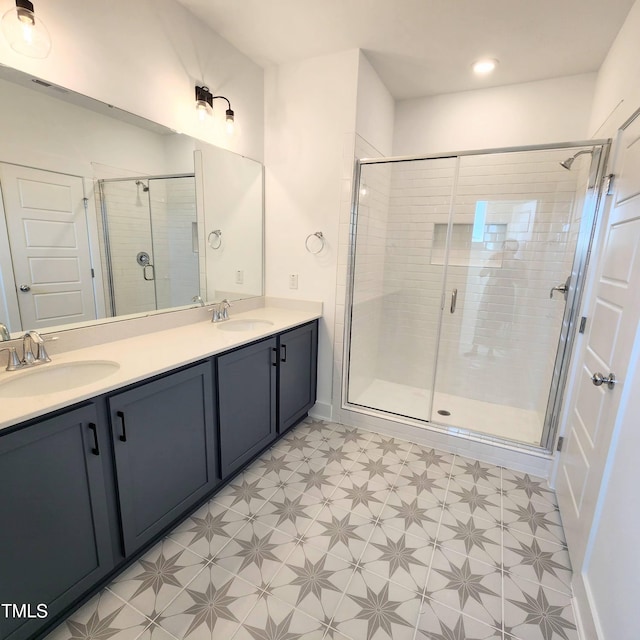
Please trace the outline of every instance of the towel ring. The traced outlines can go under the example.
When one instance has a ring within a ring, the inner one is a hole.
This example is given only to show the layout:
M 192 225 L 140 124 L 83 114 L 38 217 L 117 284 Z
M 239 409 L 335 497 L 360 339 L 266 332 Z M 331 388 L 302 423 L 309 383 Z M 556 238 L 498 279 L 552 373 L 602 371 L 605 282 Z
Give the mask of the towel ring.
M 317 231 L 308 235 L 305 241 L 305 247 L 308 252 L 312 254 L 318 254 L 324 249 L 326 241 L 321 231 Z M 315 237 L 316 238 L 320 241 L 319 249 L 313 251 L 310 245 L 310 240 Z
M 222 243 L 221 234 L 222 236 L 221 230 L 215 230 L 210 232 L 207 238 L 207 241 L 209 245 L 213 250 L 217 250 L 221 247 Z M 214 236 L 214 239 L 211 237 Z

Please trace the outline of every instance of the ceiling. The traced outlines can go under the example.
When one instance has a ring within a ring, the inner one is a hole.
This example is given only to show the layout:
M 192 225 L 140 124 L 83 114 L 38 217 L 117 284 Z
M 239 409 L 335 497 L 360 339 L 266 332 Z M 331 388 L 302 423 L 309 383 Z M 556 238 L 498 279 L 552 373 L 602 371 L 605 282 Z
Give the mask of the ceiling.
M 469 90 L 597 71 L 635 0 L 177 0 L 260 66 L 269 66 L 359 48 L 363 50 L 394 97 L 400 99 Z M 471 73 L 471 63 L 481 57 L 495 57 L 501 62 L 491 77 L 478 78 Z

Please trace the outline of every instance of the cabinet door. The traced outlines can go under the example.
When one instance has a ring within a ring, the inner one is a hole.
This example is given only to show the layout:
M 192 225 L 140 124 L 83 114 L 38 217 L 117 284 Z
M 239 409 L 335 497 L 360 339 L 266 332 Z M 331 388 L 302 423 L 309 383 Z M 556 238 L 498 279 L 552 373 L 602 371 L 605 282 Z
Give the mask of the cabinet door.
M 276 438 L 276 379 L 277 375 L 276 348 L 277 343 L 276 338 L 271 338 L 218 357 L 217 362 L 221 470 L 223 479 L 227 477 Z
M 106 491 L 101 457 L 108 454 L 97 440 L 108 443 L 99 430 L 95 407 L 88 405 L 40 422 L 0 437 L 0 511 L 2 522 L 0 529 L 0 603 L 31 607 L 20 611 L 0 611 L 0 637 L 6 640 L 16 640 L 33 637 L 37 629 L 72 603 L 109 571 L 113 565 L 106 501 Z M 38 605 L 46 605 L 48 616 L 38 619 Z
M 202 363 L 113 396 L 108 400 L 113 436 L 117 481 L 125 555 L 129 555 L 181 516 L 183 512 L 213 489 L 217 482 L 217 459 L 214 434 L 213 388 L 211 363 Z
M 278 423 L 279 433 L 283 433 L 294 425 L 305 415 L 315 402 L 316 398 L 317 362 L 317 321 L 286 332 L 279 336 L 279 357 L 280 361 L 279 386 L 279 414 Z

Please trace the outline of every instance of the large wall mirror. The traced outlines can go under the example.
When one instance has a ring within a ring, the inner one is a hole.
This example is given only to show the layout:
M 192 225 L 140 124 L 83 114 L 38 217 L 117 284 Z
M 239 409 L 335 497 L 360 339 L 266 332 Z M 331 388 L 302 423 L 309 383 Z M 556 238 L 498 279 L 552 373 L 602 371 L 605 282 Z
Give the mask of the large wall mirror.
M 0 321 L 13 334 L 32 329 L 46 331 L 177 309 L 228 298 L 234 300 L 263 295 L 263 166 L 258 162 L 180 134 L 121 110 L 35 79 L 15 70 L 0 66 Z

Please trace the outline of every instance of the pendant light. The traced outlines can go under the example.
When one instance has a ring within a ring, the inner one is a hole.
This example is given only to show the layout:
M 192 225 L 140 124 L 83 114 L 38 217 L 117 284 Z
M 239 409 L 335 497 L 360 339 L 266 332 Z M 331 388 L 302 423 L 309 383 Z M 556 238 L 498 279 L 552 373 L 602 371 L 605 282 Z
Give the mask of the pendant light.
M 46 58 L 51 50 L 51 40 L 45 25 L 40 18 L 36 18 L 33 3 L 29 0 L 15 0 L 15 7 L 6 11 L 1 20 L 2 32 L 13 50 L 23 55 L 33 58 Z

